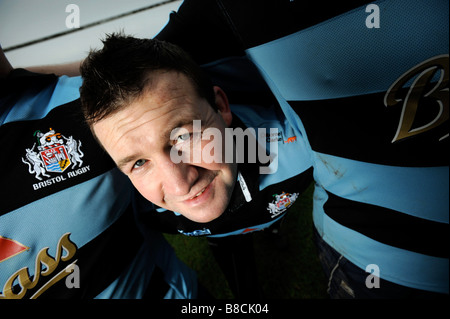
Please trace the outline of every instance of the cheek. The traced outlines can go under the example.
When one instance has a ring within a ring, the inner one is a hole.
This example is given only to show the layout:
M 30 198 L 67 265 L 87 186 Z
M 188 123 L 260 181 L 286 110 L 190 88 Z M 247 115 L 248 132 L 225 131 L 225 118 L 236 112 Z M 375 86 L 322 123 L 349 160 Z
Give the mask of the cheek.
M 217 191 L 218 191 L 217 195 L 221 198 L 225 198 L 229 197 L 234 187 L 237 176 L 237 164 L 229 164 L 226 163 L 222 164 L 210 164 L 209 169 L 218 172 L 220 172 L 217 177 Z
M 209 164 L 217 164 L 213 167 L 217 168 L 224 164 L 232 162 L 234 157 L 234 149 L 232 141 L 230 146 L 229 144 L 229 139 L 225 139 L 225 133 L 222 133 L 219 129 L 215 128 L 208 128 L 202 136 L 202 140 L 198 147 L 194 151 L 198 152 L 200 149 L 201 155 L 202 163 Z
M 161 191 L 158 190 L 155 184 L 150 182 L 150 180 L 143 177 L 139 178 L 130 178 L 131 182 L 141 195 L 149 201 L 159 206 L 162 202 L 162 195 Z

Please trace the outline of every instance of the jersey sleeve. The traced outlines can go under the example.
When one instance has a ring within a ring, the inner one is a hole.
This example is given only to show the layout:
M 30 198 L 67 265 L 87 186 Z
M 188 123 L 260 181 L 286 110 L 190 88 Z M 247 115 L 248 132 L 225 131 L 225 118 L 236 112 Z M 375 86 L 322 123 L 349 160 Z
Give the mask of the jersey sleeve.
M 177 44 L 190 54 L 197 63 L 204 64 L 212 62 L 222 58 L 233 56 L 241 56 L 245 54 L 242 46 L 237 39 L 222 10 L 220 5 L 216 1 L 204 0 L 195 1 L 189 0 L 183 2 L 178 11 L 171 13 L 169 21 L 165 27 L 155 38 Z

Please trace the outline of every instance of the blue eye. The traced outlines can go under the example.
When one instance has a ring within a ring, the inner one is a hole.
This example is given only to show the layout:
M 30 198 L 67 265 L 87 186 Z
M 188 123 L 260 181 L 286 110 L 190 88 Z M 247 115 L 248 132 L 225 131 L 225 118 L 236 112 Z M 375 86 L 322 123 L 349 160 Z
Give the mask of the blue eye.
M 136 168 L 138 168 L 144 165 L 147 161 L 148 160 L 139 159 L 141 160 L 136 161 L 133 167 L 133 169 Z
M 175 144 L 181 143 L 189 140 L 190 138 L 190 133 L 186 133 L 178 136 L 177 137 L 175 141 Z

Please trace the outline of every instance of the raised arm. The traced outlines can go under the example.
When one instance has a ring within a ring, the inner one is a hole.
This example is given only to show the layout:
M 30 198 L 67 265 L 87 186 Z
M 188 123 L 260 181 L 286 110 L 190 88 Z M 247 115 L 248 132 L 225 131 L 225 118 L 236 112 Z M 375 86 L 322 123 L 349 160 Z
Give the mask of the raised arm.
M 11 64 L 9 62 L 3 51 L 3 50 L 0 45 L 0 78 L 5 78 L 10 72 L 13 68 Z

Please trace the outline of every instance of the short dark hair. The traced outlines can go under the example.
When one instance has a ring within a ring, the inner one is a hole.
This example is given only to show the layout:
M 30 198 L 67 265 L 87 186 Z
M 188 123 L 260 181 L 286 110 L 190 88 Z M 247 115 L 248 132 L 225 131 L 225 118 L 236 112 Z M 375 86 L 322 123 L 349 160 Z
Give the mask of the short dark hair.
M 179 72 L 187 76 L 192 82 L 199 96 L 206 99 L 212 107 L 216 110 L 214 91 L 211 81 L 201 69 L 183 49 L 171 43 L 155 39 L 140 39 L 115 33 L 109 35 L 102 41 L 104 45 L 103 49 L 91 51 L 80 67 L 83 83 L 80 89 L 80 95 L 83 114 L 88 124 L 92 124 L 112 114 L 143 94 L 149 75 L 153 72 L 158 70 Z

